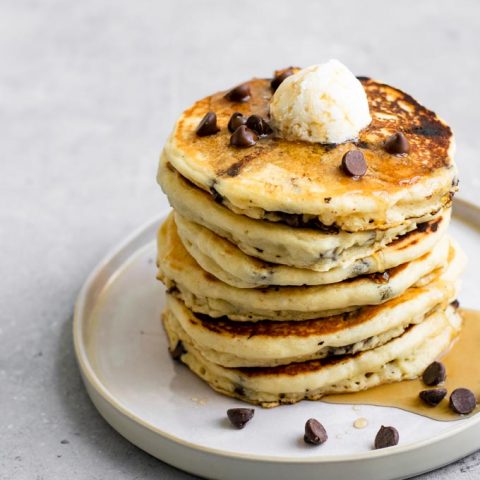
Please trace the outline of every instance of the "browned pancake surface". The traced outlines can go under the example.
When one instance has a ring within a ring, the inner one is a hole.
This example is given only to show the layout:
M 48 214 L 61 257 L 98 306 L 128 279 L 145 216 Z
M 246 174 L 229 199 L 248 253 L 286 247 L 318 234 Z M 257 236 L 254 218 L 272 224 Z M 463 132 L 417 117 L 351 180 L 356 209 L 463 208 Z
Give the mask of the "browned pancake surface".
M 260 322 L 238 322 L 230 320 L 226 317 L 213 318 L 203 314 L 194 313 L 189 321 L 193 324 L 200 324 L 205 328 L 218 334 L 234 337 L 245 337 L 250 338 L 254 336 L 277 337 L 306 337 L 314 335 L 327 335 L 346 330 L 368 322 L 373 318 L 405 302 L 412 300 L 425 292 L 425 288 L 411 288 L 399 297 L 393 299 L 384 304 L 364 307 L 355 311 L 324 318 L 302 321 L 281 321 L 283 322 L 265 320 Z

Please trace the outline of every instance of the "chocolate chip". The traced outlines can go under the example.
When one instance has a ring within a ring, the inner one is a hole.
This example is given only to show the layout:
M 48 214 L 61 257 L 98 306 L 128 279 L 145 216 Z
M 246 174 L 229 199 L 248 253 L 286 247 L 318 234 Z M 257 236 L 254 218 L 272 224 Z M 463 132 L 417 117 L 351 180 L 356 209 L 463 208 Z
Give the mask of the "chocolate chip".
M 217 118 L 214 112 L 210 111 L 203 117 L 198 126 L 196 130 L 196 134 L 201 137 L 213 135 L 217 133 L 220 129 L 217 126 Z
M 408 140 L 404 134 L 399 131 L 388 138 L 385 143 L 384 147 L 387 152 L 391 154 L 398 155 L 408 154 L 410 147 Z
M 342 162 L 342 168 L 345 173 L 350 176 L 355 177 L 361 177 L 366 174 L 367 169 L 367 165 L 364 156 L 362 152 L 358 150 L 350 150 L 343 155 Z
M 425 232 L 429 228 L 430 224 L 429 222 L 424 222 L 417 224 L 417 231 L 420 232 Z
M 456 309 L 458 309 L 460 307 L 460 303 L 458 299 L 455 299 L 455 300 L 451 302 L 451 306 Z
M 245 102 L 249 100 L 251 93 L 250 87 L 248 83 L 244 83 L 237 86 L 228 92 L 225 96 L 228 100 L 235 102 Z
M 240 113 L 238 112 L 234 112 L 236 113 L 233 113 L 228 123 L 228 130 L 232 133 L 240 126 L 245 125 L 247 121 L 247 118 L 245 117 Z
M 227 410 L 227 415 L 232 425 L 239 429 L 244 428 L 245 424 L 253 418 L 254 414 L 254 409 L 248 408 L 235 408 Z
M 376 283 L 379 284 L 387 284 L 390 279 L 390 275 L 388 271 L 386 271 L 381 273 L 379 272 L 372 274 L 371 275 L 372 280 Z
M 438 388 L 436 389 L 424 390 L 419 393 L 419 398 L 425 403 L 431 406 L 435 406 L 439 404 L 447 394 L 447 389 L 443 388 Z
M 398 444 L 399 440 L 399 434 L 395 427 L 388 426 L 386 427 L 382 425 L 375 438 L 374 445 L 375 449 L 379 449 L 394 446 Z
M 369 144 L 365 141 L 363 140 L 359 140 L 355 142 L 355 145 L 359 148 L 367 149 L 369 148 Z
M 247 118 L 246 126 L 255 132 L 260 136 L 265 136 L 270 135 L 273 131 L 268 122 L 258 115 L 252 115 Z
M 243 387 L 238 385 L 234 389 L 234 393 L 240 396 L 245 396 L 245 391 Z
M 186 351 L 183 345 L 182 341 L 178 341 L 173 350 L 169 350 L 171 355 L 172 359 L 176 360 L 180 360 L 181 356 L 186 353 Z
M 222 195 L 213 187 L 211 187 L 210 190 L 211 194 L 213 198 L 216 203 L 222 204 L 224 199 Z
M 328 437 L 327 433 L 325 429 L 321 423 L 317 419 L 311 418 L 305 423 L 305 428 L 304 441 L 309 444 L 318 445 L 322 444 L 327 441 Z
M 476 405 L 476 398 L 473 392 L 466 388 L 457 388 L 451 393 L 450 398 L 449 405 L 452 410 L 457 413 L 462 414 L 469 414 L 475 409 Z
M 175 285 L 171 285 L 166 291 L 166 293 L 171 294 L 175 294 L 179 293 L 179 290 L 177 286 Z
M 294 67 L 290 67 L 285 69 L 276 71 L 274 77 L 271 81 L 271 88 L 274 93 L 276 90 L 285 79 L 295 73 L 297 69 L 294 68 Z
M 422 378 L 423 382 L 428 386 L 432 386 L 437 385 L 445 380 L 446 376 L 446 371 L 444 366 L 441 362 L 435 361 L 429 365 L 423 373 Z
M 255 145 L 258 138 L 256 134 L 252 130 L 248 128 L 244 125 L 238 127 L 231 136 L 230 141 L 230 145 L 236 147 L 240 148 L 244 148 L 249 147 Z

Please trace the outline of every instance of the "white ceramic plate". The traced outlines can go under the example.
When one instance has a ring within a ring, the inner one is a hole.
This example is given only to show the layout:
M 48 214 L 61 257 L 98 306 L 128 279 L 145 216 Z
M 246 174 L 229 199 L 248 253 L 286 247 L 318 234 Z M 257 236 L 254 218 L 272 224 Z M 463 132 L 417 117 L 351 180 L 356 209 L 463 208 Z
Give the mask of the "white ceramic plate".
M 181 469 L 204 477 L 229 480 L 255 478 L 282 480 L 317 478 L 344 480 L 387 480 L 404 478 L 445 465 L 480 448 L 480 415 L 453 422 L 440 422 L 394 408 L 367 406 L 332 405 L 320 402 L 307 402 L 266 410 L 257 407 L 254 420 L 243 430 L 234 430 L 225 418 L 226 409 L 243 404 L 215 393 L 186 368 L 170 359 L 160 320 L 164 299 L 164 289 L 155 278 L 155 242 L 156 230 L 164 215 L 142 227 L 108 255 L 89 276 L 78 297 L 74 322 L 74 338 L 76 354 L 88 393 L 99 411 L 114 428 L 133 443 L 154 456 Z M 463 201 L 456 200 L 451 232 L 467 252 L 469 262 L 460 299 L 463 306 L 480 309 L 480 296 L 477 291 L 480 265 L 480 209 Z M 308 447 L 302 440 L 305 421 L 311 417 L 319 418 L 329 432 L 329 441 L 320 447 Z M 400 445 L 388 449 L 372 451 L 372 443 L 376 432 L 382 424 L 396 426 L 400 432 Z M 353 422 L 360 417 L 368 419 L 368 426 L 361 430 L 353 428 Z

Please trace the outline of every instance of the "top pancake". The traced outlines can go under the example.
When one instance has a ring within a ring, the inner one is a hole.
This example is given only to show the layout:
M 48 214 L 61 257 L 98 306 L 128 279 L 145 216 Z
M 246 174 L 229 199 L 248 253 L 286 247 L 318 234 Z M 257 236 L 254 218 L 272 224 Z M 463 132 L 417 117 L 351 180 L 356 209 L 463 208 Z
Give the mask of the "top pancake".
M 269 103 L 272 95 L 269 79 L 254 79 L 250 81 L 251 99 L 244 103 L 235 103 L 224 98 L 224 91 L 200 100 L 182 114 L 165 148 L 165 155 L 174 168 L 199 187 L 210 192 L 226 206 L 235 211 L 252 217 L 298 225 L 298 216 L 302 214 L 301 222 L 311 222 L 313 217 L 319 224 L 354 231 L 387 228 L 400 224 L 409 218 L 436 211 L 448 204 L 455 189 L 456 170 L 453 159 L 453 139 L 451 130 L 435 113 L 425 108 L 404 92 L 367 78 L 361 78 L 362 83 L 366 91 L 373 122 L 360 133 L 358 140 L 338 145 L 327 145 L 288 141 L 271 136 L 260 140 L 253 147 L 241 149 L 230 146 L 227 124 L 231 114 L 237 111 L 245 115 L 256 114 L 268 118 Z M 343 154 L 350 149 L 362 150 L 368 165 L 368 171 L 364 177 L 357 179 L 345 175 L 339 168 Z M 410 153 L 404 157 L 387 154 L 383 146 L 386 139 L 398 130 L 404 132 L 410 142 Z M 198 124 L 208 110 L 216 113 L 220 132 L 211 136 L 199 137 L 194 133 Z

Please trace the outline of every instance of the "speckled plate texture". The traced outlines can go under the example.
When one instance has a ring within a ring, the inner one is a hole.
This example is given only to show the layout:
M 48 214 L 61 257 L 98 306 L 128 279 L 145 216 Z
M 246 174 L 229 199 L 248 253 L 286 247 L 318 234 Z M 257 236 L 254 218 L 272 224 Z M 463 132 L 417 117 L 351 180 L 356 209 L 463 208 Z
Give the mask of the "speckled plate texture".
M 480 415 L 452 422 L 440 422 L 394 408 L 367 406 L 334 405 L 321 402 L 306 402 L 268 410 L 256 409 L 254 420 L 243 430 L 234 430 L 225 418 L 227 408 L 242 406 L 241 402 L 217 394 L 184 367 L 171 361 L 159 316 L 164 304 L 164 288 L 155 278 L 155 232 L 166 213 L 148 223 L 111 251 L 89 276 L 78 297 L 74 322 L 74 338 L 76 353 L 88 393 L 98 410 L 113 427 L 134 444 L 156 457 L 186 471 L 209 478 L 231 480 L 249 478 L 276 479 L 334 478 L 338 480 L 387 480 L 405 478 L 440 467 L 480 448 Z M 469 258 L 460 299 L 463 307 L 480 309 L 480 296 L 477 291 L 480 266 L 480 208 L 461 200 L 456 200 L 450 233 L 461 243 Z M 319 419 L 329 432 L 329 440 L 320 447 L 307 446 L 303 440 L 303 426 L 310 416 Z M 373 439 L 381 424 L 396 426 L 400 432 L 399 446 L 381 450 L 372 450 Z M 367 418 L 368 426 L 358 430 L 353 424 L 357 418 Z

